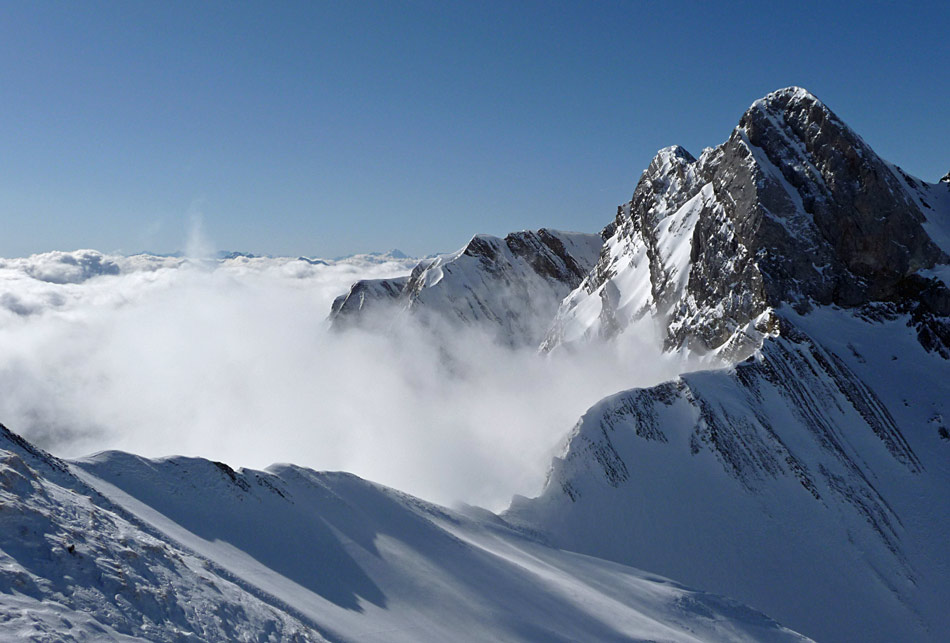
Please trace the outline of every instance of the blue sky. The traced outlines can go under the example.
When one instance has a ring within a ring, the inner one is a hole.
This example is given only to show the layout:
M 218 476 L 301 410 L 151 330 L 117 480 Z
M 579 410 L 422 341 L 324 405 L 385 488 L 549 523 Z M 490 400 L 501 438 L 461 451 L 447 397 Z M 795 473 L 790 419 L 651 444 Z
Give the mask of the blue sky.
M 793 83 L 810 89 L 859 132 L 882 156 L 933 182 L 950 169 L 950 10 L 943 3 L 827 3 L 454 2 L 386 2 L 169 2 L 13 2 L 0 4 L 0 256 L 87 247 L 110 251 L 171 251 L 185 247 L 189 218 L 200 212 L 205 234 L 218 249 L 325 256 L 398 247 L 414 255 L 454 249 L 476 232 L 498 233 L 539 227 L 595 231 L 608 222 L 658 148 L 679 143 L 695 154 L 724 140 L 753 99 Z

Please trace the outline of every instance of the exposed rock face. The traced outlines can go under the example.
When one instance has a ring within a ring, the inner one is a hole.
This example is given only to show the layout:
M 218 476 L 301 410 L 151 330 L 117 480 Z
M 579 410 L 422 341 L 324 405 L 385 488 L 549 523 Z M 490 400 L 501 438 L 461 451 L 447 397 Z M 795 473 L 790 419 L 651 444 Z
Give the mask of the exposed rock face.
M 360 325 L 367 323 L 372 314 L 399 299 L 410 277 L 400 277 L 388 279 L 361 280 L 353 284 L 347 294 L 336 298 L 332 304 L 330 318 L 337 328 L 345 319 L 347 324 Z
M 950 214 L 934 211 L 928 200 L 933 186 L 917 181 L 884 161 L 813 95 L 799 88 L 787 88 L 755 102 L 743 116 L 727 142 L 695 159 L 680 147 L 661 150 L 641 178 L 631 201 L 621 208 L 602 256 L 592 273 L 565 302 L 543 346 L 547 349 L 585 337 L 611 338 L 648 313 L 659 321 L 670 349 L 686 346 L 700 353 L 715 350 L 730 358 L 740 358 L 754 350 L 769 321 L 762 314 L 785 303 L 803 310 L 817 303 L 856 307 L 875 300 L 906 304 L 907 280 L 919 271 L 948 261 L 948 256 L 923 230 L 930 217 L 946 221 Z M 642 286 L 642 275 L 649 275 L 649 290 Z M 748 327 L 760 319 L 760 328 Z
M 394 309 L 401 314 L 410 314 L 427 323 L 471 324 L 495 333 L 502 341 L 515 345 L 537 345 L 562 299 L 584 279 L 596 261 L 602 241 L 599 235 L 542 230 L 512 233 L 503 239 L 486 235 L 477 235 L 460 251 L 420 262 L 408 278 L 356 282 L 348 293 L 333 302 L 330 317 L 333 328 L 340 329 L 356 326 L 377 327 L 392 323 Z

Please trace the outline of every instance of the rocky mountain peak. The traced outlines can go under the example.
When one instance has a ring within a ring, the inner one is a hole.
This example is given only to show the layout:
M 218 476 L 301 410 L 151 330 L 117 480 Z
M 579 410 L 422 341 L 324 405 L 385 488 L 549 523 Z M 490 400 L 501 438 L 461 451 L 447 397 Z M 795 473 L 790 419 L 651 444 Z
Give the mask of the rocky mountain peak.
M 654 158 L 643 175 L 634 196 L 634 201 L 642 201 L 649 198 L 655 198 L 659 202 L 651 204 L 653 212 L 667 212 L 672 204 L 669 200 L 681 201 L 685 193 L 690 192 L 696 179 L 695 165 L 696 159 L 686 150 L 678 145 L 660 150 Z
M 921 227 L 926 218 L 921 209 L 924 204 L 915 196 L 919 183 L 882 159 L 834 113 L 811 94 L 797 87 L 772 93 L 754 104 L 743 116 L 729 143 L 736 141 L 750 153 L 764 182 L 756 184 L 757 200 L 752 209 L 765 219 L 776 220 L 784 230 L 769 230 L 769 224 L 761 227 L 757 236 L 769 251 L 765 259 L 767 281 L 777 286 L 773 304 L 809 298 L 818 302 L 852 306 L 875 300 L 893 300 L 898 294 L 898 283 L 920 269 L 947 260 Z M 833 269 L 825 279 L 812 279 L 807 266 L 792 267 L 785 261 L 772 261 L 776 255 L 790 255 L 792 250 L 813 263 L 813 269 L 826 264 Z M 790 277 L 811 285 L 794 292 L 784 282 Z
M 820 111 L 833 116 L 828 108 L 814 94 L 803 88 L 796 86 L 790 86 L 772 92 L 752 103 L 747 113 L 756 110 L 764 110 L 776 114 L 780 114 L 790 110 L 795 111 L 810 112 L 814 111 L 816 116 Z
M 691 164 L 697 160 L 684 148 L 678 145 L 674 145 L 660 149 L 657 153 L 646 172 L 653 173 L 660 168 L 676 164 Z
M 601 237 L 606 241 L 616 234 L 618 228 L 626 229 L 627 234 L 633 233 L 641 223 L 640 217 L 630 214 L 645 204 L 651 211 L 650 218 L 655 221 L 659 211 L 670 212 L 671 201 L 680 202 L 695 180 L 695 170 L 696 159 L 684 148 L 678 145 L 673 145 L 659 150 L 642 175 L 632 199 L 618 207 L 616 217 L 601 232 Z
M 950 185 L 950 172 L 947 173 L 947 174 L 940 179 L 940 182 Z
M 710 156 L 703 171 L 713 185 L 725 217 L 702 217 L 694 241 L 694 264 L 689 287 L 696 303 L 677 329 L 679 340 L 687 337 L 699 323 L 703 344 L 710 349 L 725 339 L 734 321 L 751 320 L 767 308 L 790 304 L 804 310 L 815 304 L 854 307 L 877 301 L 899 302 L 907 298 L 908 280 L 918 271 L 948 260 L 924 230 L 926 201 L 920 196 L 927 187 L 882 159 L 841 119 L 813 95 L 799 88 L 786 88 L 754 102 L 728 141 Z M 746 292 L 748 305 L 728 311 L 723 327 L 716 323 L 710 328 L 703 309 L 714 311 L 723 297 L 738 290 Z M 716 284 L 719 266 L 730 261 L 728 248 L 721 246 L 723 231 L 736 247 L 731 266 L 747 273 L 725 291 Z
M 620 207 L 600 261 L 588 279 L 565 303 L 544 346 L 551 349 L 566 337 L 615 336 L 638 318 L 650 314 L 666 327 L 668 348 L 689 346 L 700 352 L 723 349 L 730 358 L 740 357 L 757 345 L 746 326 L 767 322 L 766 311 L 790 304 L 803 312 L 815 304 L 857 307 L 872 302 L 900 302 L 906 299 L 916 272 L 949 260 L 924 229 L 931 208 L 930 187 L 883 160 L 829 108 L 805 89 L 789 86 L 752 103 L 725 144 L 706 150 L 698 160 L 679 147 L 661 149 L 642 175 L 630 202 Z M 584 301 L 596 295 L 602 303 L 587 305 Z M 650 289 L 637 285 L 648 278 Z

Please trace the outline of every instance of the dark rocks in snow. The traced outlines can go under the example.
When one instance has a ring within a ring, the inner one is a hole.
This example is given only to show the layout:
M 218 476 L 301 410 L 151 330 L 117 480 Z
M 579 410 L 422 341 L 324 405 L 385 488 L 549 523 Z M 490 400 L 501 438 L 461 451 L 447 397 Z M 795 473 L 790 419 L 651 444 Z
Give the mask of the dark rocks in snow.
M 925 218 L 905 189 L 907 177 L 880 159 L 855 133 L 811 94 L 794 88 L 771 94 L 748 110 L 739 123 L 750 144 L 765 154 L 759 165 L 770 163 L 782 173 L 771 177 L 775 183 L 784 180 L 795 190 L 763 191 L 754 209 L 757 217 L 786 219 L 783 231 L 772 226 L 753 249 L 766 248 L 763 270 L 773 304 L 807 296 L 822 304 L 859 305 L 869 300 L 892 300 L 898 298 L 900 282 L 920 269 L 948 259 L 920 227 Z M 796 218 L 808 236 L 797 238 L 786 226 Z M 817 274 L 817 259 L 829 259 L 831 275 Z M 816 265 L 800 265 L 807 260 Z M 789 259 L 800 263 L 788 265 Z
M 768 307 L 835 304 L 854 308 L 870 301 L 902 301 L 908 279 L 919 270 L 949 260 L 922 228 L 925 217 L 905 187 L 907 181 L 900 171 L 883 161 L 829 109 L 804 90 L 792 88 L 773 93 L 754 104 L 746 113 L 728 142 L 703 159 L 701 174 L 712 182 L 724 216 L 701 216 L 694 241 L 689 291 L 696 303 L 673 339 L 685 340 L 695 332 L 709 349 L 724 341 L 733 323 L 741 325 Z M 752 294 L 746 305 L 729 306 L 728 325 L 710 324 L 703 312 L 723 302 L 721 267 L 732 260 L 732 289 Z M 721 229 L 731 230 L 732 235 L 715 234 Z

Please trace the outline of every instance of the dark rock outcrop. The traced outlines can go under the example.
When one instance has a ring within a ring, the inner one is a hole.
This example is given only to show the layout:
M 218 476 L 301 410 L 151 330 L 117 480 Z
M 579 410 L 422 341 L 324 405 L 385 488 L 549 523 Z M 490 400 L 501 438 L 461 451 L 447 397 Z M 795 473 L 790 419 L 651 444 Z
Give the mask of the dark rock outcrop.
M 536 345 L 547 328 L 561 300 L 584 279 L 597 259 L 602 240 L 598 235 L 542 230 L 511 233 L 503 239 L 486 235 L 476 235 L 461 251 L 421 261 L 409 276 L 396 279 L 359 281 L 333 303 L 330 315 L 332 327 L 338 330 L 354 327 L 385 328 L 407 313 L 427 324 L 472 325 L 496 334 L 501 341 L 514 345 Z
M 333 328 L 340 329 L 341 321 L 345 319 L 347 324 L 358 326 L 366 324 L 374 313 L 383 311 L 387 304 L 392 304 L 400 298 L 408 281 L 408 277 L 385 279 L 361 280 L 353 284 L 347 294 L 338 297 L 332 302 L 330 318 L 333 322 Z

